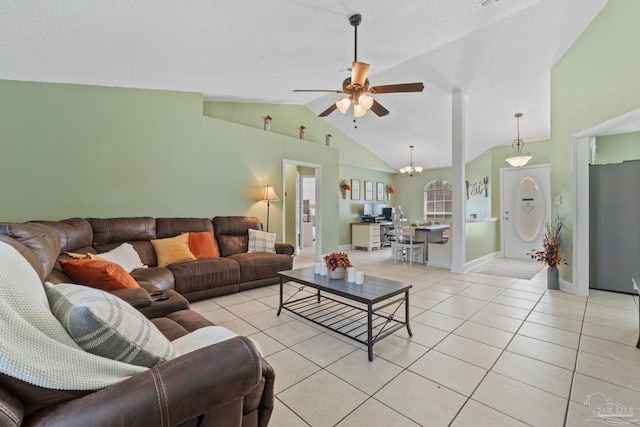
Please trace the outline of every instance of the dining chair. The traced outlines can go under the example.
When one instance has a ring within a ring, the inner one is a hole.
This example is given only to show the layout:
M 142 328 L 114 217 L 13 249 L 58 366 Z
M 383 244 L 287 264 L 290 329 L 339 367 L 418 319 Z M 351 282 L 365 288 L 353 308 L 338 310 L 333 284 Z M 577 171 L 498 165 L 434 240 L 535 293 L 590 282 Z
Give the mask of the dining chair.
M 400 256 L 404 256 L 405 252 L 410 265 L 411 266 L 414 259 L 424 264 L 424 258 L 425 242 L 420 240 L 415 240 L 415 228 L 411 227 L 410 220 L 401 220 L 399 221 L 393 221 L 393 225 L 395 232 L 395 238 L 392 242 L 392 255 L 396 263 L 399 257 Z

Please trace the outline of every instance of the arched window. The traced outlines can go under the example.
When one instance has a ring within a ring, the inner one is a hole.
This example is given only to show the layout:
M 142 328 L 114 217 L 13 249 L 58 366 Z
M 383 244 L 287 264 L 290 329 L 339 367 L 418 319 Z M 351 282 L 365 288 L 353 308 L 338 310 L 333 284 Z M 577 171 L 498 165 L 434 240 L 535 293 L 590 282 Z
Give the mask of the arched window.
M 447 181 L 439 179 L 429 182 L 424 189 L 424 218 L 428 220 L 447 219 L 452 217 L 452 186 Z

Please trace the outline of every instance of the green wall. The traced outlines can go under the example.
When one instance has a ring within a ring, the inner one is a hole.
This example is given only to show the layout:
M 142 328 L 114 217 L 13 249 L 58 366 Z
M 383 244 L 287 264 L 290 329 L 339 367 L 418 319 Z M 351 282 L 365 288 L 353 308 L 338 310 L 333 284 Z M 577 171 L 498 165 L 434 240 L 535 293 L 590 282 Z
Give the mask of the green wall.
M 551 71 L 551 122 L 552 128 L 551 151 L 551 180 L 552 196 L 562 195 L 562 205 L 554 207 L 553 215 L 559 214 L 565 224 L 563 244 L 563 254 L 568 260 L 570 266 L 560 268 L 561 278 L 572 282 L 573 238 L 573 134 L 640 107 L 640 57 L 637 53 L 640 39 L 640 26 L 637 18 L 640 14 L 640 0 L 615 0 L 608 2 L 599 14 Z
M 346 180 L 351 186 L 351 180 L 356 179 L 360 181 L 360 200 L 353 200 L 351 192 L 347 192 L 344 199 L 338 185 L 330 190 L 339 195 L 339 210 L 337 213 L 339 223 L 340 235 L 339 239 L 340 245 L 344 246 L 351 245 L 351 223 L 358 222 L 362 215 L 365 203 L 384 203 L 389 207 L 393 206 L 393 195 L 390 202 L 382 201 L 377 201 L 376 185 L 379 181 L 385 185 L 393 184 L 394 173 L 384 172 L 372 169 L 342 164 L 340 166 L 340 180 Z M 364 200 L 364 181 L 372 181 L 374 190 L 373 195 L 373 200 Z
M 595 159 L 595 164 L 619 163 L 628 160 L 635 160 L 640 159 L 640 131 L 620 134 L 596 137 L 596 145 L 597 147 Z
M 203 116 L 201 95 L 192 93 L 8 81 L 0 81 L 0 132 L 3 148 L 3 166 L 0 170 L 0 198 L 3 202 L 0 214 L 1 221 L 22 221 L 34 219 L 60 219 L 73 216 L 96 217 L 140 215 L 212 217 L 218 215 L 256 215 L 266 222 L 266 206 L 258 200 L 262 185 L 272 184 L 280 194 L 283 187 L 282 163 L 284 158 L 320 164 L 323 169 L 322 184 L 325 189 L 338 186 L 338 151 L 319 144 Z M 338 210 L 338 196 L 329 191 L 322 201 L 325 224 L 322 231 L 323 251 L 332 250 L 338 247 L 337 220 L 334 213 Z M 282 204 L 274 203 L 271 208 L 271 230 L 282 237 Z
M 282 238 L 283 191 L 290 198 L 295 194 L 283 171 L 283 160 L 318 165 L 321 169 L 323 227 L 321 231 L 322 253 L 336 250 L 347 232 L 337 214 L 343 206 L 338 186 L 340 178 L 347 175 L 386 182 L 390 181 L 391 167 L 303 106 L 203 102 L 201 94 L 182 92 L 11 81 L 0 81 L 0 138 L 2 142 L 3 166 L 0 170 L 1 221 L 23 221 L 35 219 L 60 219 L 75 216 L 89 217 L 132 216 L 136 215 L 212 217 L 218 215 L 256 215 L 266 224 L 266 205 L 258 200 L 262 186 L 272 184 L 282 200 L 271 205 L 270 230 Z M 295 215 L 286 215 L 287 242 L 296 238 L 293 231 Z M 268 114 L 273 117 L 270 133 L 263 130 L 263 117 Z M 299 140 L 299 124 L 307 126 L 305 140 Z M 324 142 L 327 132 L 334 135 L 328 147 Z M 350 165 L 344 173 L 342 164 L 346 162 Z

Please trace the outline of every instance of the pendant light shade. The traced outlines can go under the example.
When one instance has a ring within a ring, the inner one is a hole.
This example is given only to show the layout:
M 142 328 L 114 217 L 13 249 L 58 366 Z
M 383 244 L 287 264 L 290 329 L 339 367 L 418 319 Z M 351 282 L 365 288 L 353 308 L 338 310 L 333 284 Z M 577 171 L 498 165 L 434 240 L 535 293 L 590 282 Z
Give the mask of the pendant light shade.
M 338 101 L 335 104 L 337 108 L 341 113 L 345 114 L 351 104 L 351 98 L 349 97 L 345 97 Z

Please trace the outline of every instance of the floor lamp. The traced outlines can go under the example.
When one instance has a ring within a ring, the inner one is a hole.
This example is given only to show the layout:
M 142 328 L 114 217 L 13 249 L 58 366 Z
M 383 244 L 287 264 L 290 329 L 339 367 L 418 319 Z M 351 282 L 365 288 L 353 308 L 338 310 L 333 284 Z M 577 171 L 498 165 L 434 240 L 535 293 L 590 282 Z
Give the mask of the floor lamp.
M 260 201 L 267 201 L 267 223 L 266 230 L 268 233 L 269 229 L 270 202 L 274 201 L 280 201 L 274 189 L 271 185 L 264 186 L 261 194 Z

